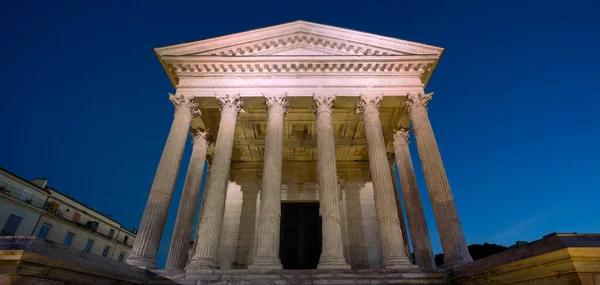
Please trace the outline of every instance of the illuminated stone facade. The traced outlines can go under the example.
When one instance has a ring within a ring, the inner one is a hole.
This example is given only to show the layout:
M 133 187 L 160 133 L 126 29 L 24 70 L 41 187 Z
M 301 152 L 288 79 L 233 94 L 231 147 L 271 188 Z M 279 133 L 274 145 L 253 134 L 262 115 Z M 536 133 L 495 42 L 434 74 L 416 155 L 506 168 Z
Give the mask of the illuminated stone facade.
M 263 271 L 285 268 L 280 259 L 280 241 L 283 237 L 281 203 L 319 203 L 321 250 L 317 269 L 362 269 L 369 268 L 410 269 L 434 267 L 432 251 L 406 139 L 401 142 L 398 133 L 394 144 L 394 131 L 407 129 L 412 122 L 447 266 L 457 266 L 471 261 L 426 109 L 430 96 L 424 90 L 443 52 L 443 48 L 301 21 L 216 38 L 158 48 L 156 54 L 177 92 L 170 96 L 176 107 L 175 118 L 163 152 L 137 238 L 128 263 L 145 268 L 156 268 L 156 257 L 189 129 L 209 133 L 215 142 L 207 148 L 206 135 L 194 148 L 186 180 L 166 269 L 194 272 L 216 269 L 245 269 Z M 397 201 L 388 156 L 391 152 L 397 154 L 400 178 L 417 264 L 412 265 L 407 252 L 401 211 Z M 212 154 L 198 225 L 191 225 L 198 199 L 198 183 L 202 178 L 201 166 L 207 153 Z M 186 242 L 192 239 L 197 240 L 191 257 Z

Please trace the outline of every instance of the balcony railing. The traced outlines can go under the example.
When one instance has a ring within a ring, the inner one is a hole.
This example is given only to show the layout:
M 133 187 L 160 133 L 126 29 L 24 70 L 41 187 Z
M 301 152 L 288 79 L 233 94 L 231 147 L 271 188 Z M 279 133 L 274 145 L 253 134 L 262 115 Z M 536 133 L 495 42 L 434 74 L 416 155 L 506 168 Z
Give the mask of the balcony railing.
M 24 189 L 19 189 L 13 186 L 2 181 L 0 181 L 0 193 L 7 196 L 17 199 L 25 203 L 41 209 L 46 210 L 46 199 L 44 199 L 34 196 L 31 192 Z

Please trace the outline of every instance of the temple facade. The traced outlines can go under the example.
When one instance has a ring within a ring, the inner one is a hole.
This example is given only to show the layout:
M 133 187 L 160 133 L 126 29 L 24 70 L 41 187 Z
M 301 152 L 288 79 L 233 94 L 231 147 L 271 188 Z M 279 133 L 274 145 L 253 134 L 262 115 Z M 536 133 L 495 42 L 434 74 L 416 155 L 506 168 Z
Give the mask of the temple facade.
M 192 138 L 192 155 L 189 163 L 165 269 L 192 271 L 210 269 L 244 269 L 262 271 L 282 269 L 360 269 L 369 268 L 402 269 L 416 268 L 431 269 L 436 267 L 421 200 L 430 198 L 444 255 L 444 267 L 454 267 L 471 261 L 446 174 L 428 115 L 427 106 L 433 95 L 424 91 L 444 50 L 439 47 L 302 21 L 296 22 L 210 39 L 158 48 L 154 51 L 177 92 L 168 96 L 175 107 L 173 122 L 162 154 L 135 242 L 127 263 L 147 269 L 156 269 L 156 257 L 188 137 Z M 430 197 L 420 197 L 413 163 L 420 160 Z M 410 157 L 409 143 L 417 144 L 418 157 Z M 199 198 L 203 177 L 206 181 L 203 196 Z M 198 224 L 192 223 L 200 207 Z M 403 210 L 409 223 L 404 224 Z M 196 241 L 190 251 L 190 240 Z

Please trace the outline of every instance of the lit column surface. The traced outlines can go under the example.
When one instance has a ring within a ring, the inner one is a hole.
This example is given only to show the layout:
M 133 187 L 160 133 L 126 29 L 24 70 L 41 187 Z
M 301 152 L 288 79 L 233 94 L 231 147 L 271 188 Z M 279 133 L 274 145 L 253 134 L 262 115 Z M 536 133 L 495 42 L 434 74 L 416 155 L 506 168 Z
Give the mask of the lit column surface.
M 419 192 L 408 144 L 410 129 L 402 129 L 394 131 L 394 145 L 395 155 L 404 204 L 406 211 L 416 263 L 421 268 L 435 268 L 435 262 L 428 231 L 424 212 Z
M 198 203 L 206 156 L 209 143 L 207 139 L 207 132 L 199 130 L 193 130 L 191 133 L 193 140 L 193 148 L 180 201 L 176 220 L 172 235 L 170 247 L 165 269 L 182 269 L 185 267 L 193 228 L 193 222 Z
M 429 194 L 444 255 L 444 267 L 452 267 L 471 262 L 472 258 L 469 254 L 465 239 L 455 206 L 452 194 L 439 151 L 428 116 L 426 106 L 432 94 L 408 94 L 407 101 L 405 101 L 407 112 L 411 119 L 415 134 L 416 142 Z
M 364 126 L 367 138 L 367 143 L 370 167 L 374 191 L 376 214 L 378 222 L 380 238 L 382 247 L 382 264 L 384 268 L 408 268 L 413 266 L 404 251 L 404 247 L 397 208 L 395 204 L 394 188 L 392 183 L 391 172 L 388 163 L 385 144 L 379 116 L 379 105 L 383 98 L 383 95 L 367 95 L 361 94 L 357 107 L 357 111 L 363 114 L 364 122 Z
M 314 107 L 313 111 L 316 116 L 317 126 L 318 169 L 320 197 L 320 214 L 322 218 L 322 251 L 318 267 L 320 269 L 348 269 L 351 267 L 346 262 L 343 255 L 343 242 L 341 233 L 339 203 L 339 194 L 337 177 L 335 147 L 332 114 L 336 95 L 323 95 L 313 94 Z
M 254 262 L 248 269 L 281 269 L 282 267 L 279 257 L 279 241 L 281 209 L 282 154 L 283 150 L 283 121 L 288 109 L 289 104 L 287 100 L 287 94 L 270 96 L 263 94 L 266 101 L 268 116 L 264 157 L 263 176 L 258 233 L 257 247 Z
M 170 99 L 173 103 L 176 109 L 173 121 L 154 179 L 140 225 L 130 257 L 127 259 L 127 263 L 133 265 L 143 268 L 152 269 L 157 268 L 156 263 L 156 257 L 166 221 L 170 204 L 172 199 L 172 195 L 179 170 L 183 152 L 185 147 L 186 139 L 190 126 L 191 121 L 194 116 L 200 115 L 197 104 L 192 96 L 176 95 L 169 94 Z
M 198 226 L 194 257 L 185 269 L 205 269 L 218 268 L 218 249 L 220 233 L 222 228 L 226 196 L 231 164 L 232 149 L 234 140 L 236 122 L 239 113 L 242 112 L 242 102 L 239 94 L 233 95 L 215 95 L 221 107 L 221 117 L 216 141 L 212 167 L 211 167 L 204 195 L 201 211 L 200 221 Z

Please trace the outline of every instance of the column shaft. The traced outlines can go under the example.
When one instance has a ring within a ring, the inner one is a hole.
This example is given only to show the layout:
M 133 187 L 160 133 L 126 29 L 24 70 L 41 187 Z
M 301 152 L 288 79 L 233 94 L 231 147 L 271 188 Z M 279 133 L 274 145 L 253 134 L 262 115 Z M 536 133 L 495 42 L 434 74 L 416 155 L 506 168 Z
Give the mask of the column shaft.
M 343 243 L 341 231 L 341 224 L 339 206 L 340 195 L 337 178 L 336 159 L 332 113 L 335 99 L 335 95 L 321 95 L 313 94 L 314 107 L 317 123 L 317 137 L 319 182 L 320 198 L 320 214 L 322 218 L 322 251 L 318 267 L 320 269 L 348 269 L 351 267 L 346 262 L 343 253 Z
M 395 173 L 394 167 L 395 163 L 391 163 L 392 181 L 394 188 L 394 194 L 396 201 L 396 205 L 398 213 L 398 217 L 400 222 L 400 227 L 402 232 L 402 236 L 404 247 L 405 253 L 409 258 L 412 263 L 412 259 L 410 256 L 410 248 L 409 244 L 407 227 L 405 222 L 404 215 L 405 210 L 401 202 L 399 191 L 398 182 Z M 392 155 L 392 161 L 395 162 L 395 155 Z
M 166 221 L 170 204 L 172 199 L 172 195 L 176 181 L 192 117 L 200 114 L 197 109 L 197 105 L 192 97 L 177 96 L 169 94 L 170 98 L 176 108 L 173 121 L 155 176 L 148 199 L 130 257 L 127 259 L 127 263 L 133 265 L 143 268 L 152 269 L 157 268 L 156 263 L 156 257 Z
M 422 203 L 417 184 L 416 178 L 408 145 L 408 129 L 395 131 L 394 138 L 394 147 L 403 198 L 409 225 L 411 238 L 416 261 L 416 264 L 421 268 L 435 268 L 435 262 Z
M 281 269 L 282 267 L 279 257 L 279 242 L 281 207 L 282 156 L 283 150 L 283 121 L 288 108 L 287 94 L 272 96 L 263 95 L 266 101 L 268 116 L 266 141 L 264 157 L 263 178 L 261 197 L 260 215 L 258 233 L 257 250 L 253 264 L 248 268 L 252 269 Z
M 193 140 L 193 149 L 187 172 L 182 195 L 180 201 L 176 220 L 172 235 L 170 247 L 165 269 L 183 269 L 186 264 L 188 251 L 192 233 L 194 227 L 193 222 L 198 204 L 201 183 L 203 176 L 205 162 L 208 144 L 206 132 L 195 130 L 192 132 Z
M 242 104 L 239 94 L 232 95 L 216 96 L 221 106 L 221 115 L 214 153 L 213 164 L 210 170 L 202 204 L 200 220 L 196 239 L 195 252 L 193 258 L 185 269 L 214 268 L 218 268 L 218 253 L 219 239 L 223 221 L 228 182 L 230 173 L 232 150 L 234 139 L 237 116 L 241 110 Z
M 471 262 L 472 258 L 469 254 L 466 242 L 455 206 L 447 177 L 431 125 L 427 114 L 426 105 L 431 98 L 431 94 L 409 94 L 406 103 L 408 113 L 411 119 L 415 133 L 416 142 L 425 178 L 429 193 L 444 254 L 444 267 L 451 267 Z
M 362 93 L 358 103 L 358 111 L 363 114 L 364 122 L 364 126 L 367 138 L 367 143 L 371 174 L 373 183 L 376 212 L 377 217 L 382 248 L 382 264 L 384 268 L 408 268 L 413 266 L 410 262 L 404 251 L 404 247 L 397 208 L 395 202 L 391 173 L 388 163 L 385 144 L 381 125 L 379 117 L 379 104 L 384 97 L 381 95 L 364 95 Z

